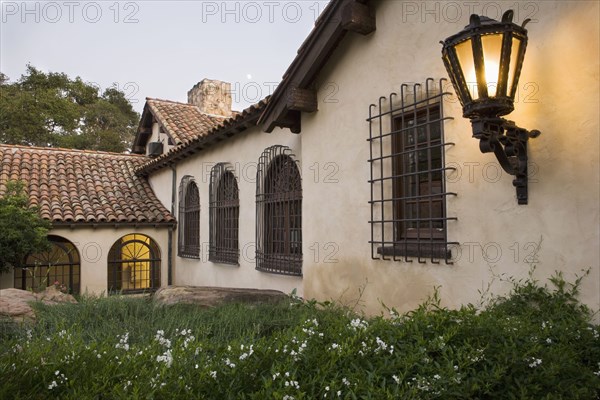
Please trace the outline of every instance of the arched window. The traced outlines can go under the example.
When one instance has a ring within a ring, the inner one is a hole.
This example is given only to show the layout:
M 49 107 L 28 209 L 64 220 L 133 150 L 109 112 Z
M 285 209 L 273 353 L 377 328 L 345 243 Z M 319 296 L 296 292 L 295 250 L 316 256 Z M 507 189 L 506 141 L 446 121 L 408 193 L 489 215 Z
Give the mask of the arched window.
M 160 253 L 158 246 L 150 237 L 139 234 L 130 234 L 124 236 L 115 242 L 111 248 L 108 257 L 108 289 L 109 293 L 121 292 L 130 293 L 149 291 L 158 289 L 160 285 L 161 264 Z
M 180 257 L 193 258 L 200 258 L 200 200 L 198 188 L 196 184 L 191 176 L 185 176 L 181 182 L 179 192 L 179 207 L 178 254 Z
M 23 267 L 14 269 L 14 287 L 26 290 L 38 290 L 57 283 L 66 289 L 69 293 L 78 294 L 80 290 L 80 259 L 79 254 L 74 244 L 68 240 L 59 236 L 49 235 L 48 239 L 51 245 L 50 250 L 40 253 L 32 254 L 27 257 Z
M 211 171 L 210 192 L 210 230 L 209 261 L 237 265 L 239 257 L 239 244 L 238 240 L 239 220 L 239 194 L 237 182 L 234 174 L 230 166 L 224 163 L 219 163 L 213 167 Z
M 259 160 L 257 175 L 257 210 L 256 251 L 257 269 L 262 271 L 290 275 L 302 275 L 302 232 L 301 228 L 302 218 L 302 189 L 300 173 L 288 147 L 280 146 L 274 146 L 265 150 Z

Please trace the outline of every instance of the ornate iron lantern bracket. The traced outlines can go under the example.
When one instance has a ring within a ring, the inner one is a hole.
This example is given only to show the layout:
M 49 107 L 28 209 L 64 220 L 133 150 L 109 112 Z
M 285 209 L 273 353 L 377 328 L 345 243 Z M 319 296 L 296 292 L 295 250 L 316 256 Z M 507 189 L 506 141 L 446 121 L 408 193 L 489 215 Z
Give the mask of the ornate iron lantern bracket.
M 473 137 L 480 140 L 479 146 L 482 153 L 488 153 L 493 152 L 498 160 L 504 171 L 515 176 L 513 184 L 516 188 L 518 204 L 527 204 L 528 200 L 528 169 L 527 146 L 528 139 L 538 137 L 541 131 L 535 130 L 529 131 L 523 128 L 516 126 L 514 122 L 506 120 L 502 118 L 472 118 Z

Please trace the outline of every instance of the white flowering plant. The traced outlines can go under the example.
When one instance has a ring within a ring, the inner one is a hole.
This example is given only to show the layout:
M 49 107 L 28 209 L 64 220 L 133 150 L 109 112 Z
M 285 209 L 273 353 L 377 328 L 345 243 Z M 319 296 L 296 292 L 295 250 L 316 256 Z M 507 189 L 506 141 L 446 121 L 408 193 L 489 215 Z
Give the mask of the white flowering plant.
M 199 310 L 189 306 L 158 307 L 144 298 L 113 297 L 105 298 L 82 298 L 79 304 L 53 306 L 35 305 L 38 322 L 34 325 L 15 325 L 0 332 L 0 398 L 80 399 L 84 398 L 207 399 L 423 399 L 507 398 L 533 399 L 594 399 L 600 391 L 600 330 L 589 310 L 576 300 L 577 284 L 567 284 L 558 276 L 553 279 L 556 288 L 552 289 L 531 280 L 517 284 L 509 295 L 494 299 L 485 310 L 468 305 L 456 311 L 443 308 L 436 293 L 416 310 L 404 314 L 386 311 L 376 317 L 367 317 L 331 303 L 304 302 L 297 298 L 273 305 L 249 306 L 233 304 L 210 310 Z

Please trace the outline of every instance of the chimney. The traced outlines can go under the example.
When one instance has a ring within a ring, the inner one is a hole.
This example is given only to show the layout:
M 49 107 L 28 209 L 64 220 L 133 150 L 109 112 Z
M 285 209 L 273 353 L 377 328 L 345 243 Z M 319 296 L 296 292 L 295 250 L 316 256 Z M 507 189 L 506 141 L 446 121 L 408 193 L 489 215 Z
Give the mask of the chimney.
M 195 85 L 188 93 L 188 103 L 198 106 L 202 112 L 209 114 L 218 115 L 226 117 L 232 117 L 232 108 L 231 85 L 230 83 L 216 80 L 204 79 Z

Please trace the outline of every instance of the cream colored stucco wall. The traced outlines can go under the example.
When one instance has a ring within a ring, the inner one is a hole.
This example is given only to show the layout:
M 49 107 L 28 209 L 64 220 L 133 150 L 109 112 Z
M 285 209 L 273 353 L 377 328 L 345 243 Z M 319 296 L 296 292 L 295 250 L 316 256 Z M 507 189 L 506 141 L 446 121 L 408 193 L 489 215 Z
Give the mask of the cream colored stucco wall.
M 169 136 L 165 133 L 160 131 L 160 127 L 159 123 L 155 122 L 152 125 L 152 132 L 150 138 L 148 139 L 148 143 L 159 142 L 163 143 L 163 149 L 162 154 L 166 154 L 166 153 L 175 146 L 169 144 Z M 150 147 L 146 146 L 146 155 L 149 155 L 149 148 Z
M 439 286 L 443 304 L 453 307 L 480 300 L 479 291 L 491 286 L 491 293 L 501 293 L 509 287 L 499 277 L 526 277 L 531 259 L 537 267 L 535 277 L 543 281 L 559 269 L 571 280 L 584 269 L 591 269 L 591 274 L 582 282 L 581 299 L 597 310 L 600 304 L 599 229 L 599 119 L 598 70 L 599 50 L 598 2 L 583 1 L 503 2 L 427 2 L 377 1 L 376 5 L 377 31 L 365 37 L 350 32 L 319 77 L 319 112 L 303 115 L 302 128 L 304 275 L 304 295 L 309 298 L 334 299 L 353 305 L 359 297 L 365 311 L 375 314 L 381 310 L 381 303 L 403 310 L 414 308 Z M 522 127 L 541 130 L 542 136 L 530 141 L 529 154 L 532 165 L 528 205 L 517 205 L 511 176 L 504 173 L 497 179 L 498 164 L 493 154 L 482 154 L 456 99 L 446 102 L 446 115 L 455 118 L 445 124 L 446 141 L 456 143 L 446 151 L 446 162 L 458 167 L 458 171 L 448 175 L 448 190 L 459 194 L 447 201 L 448 215 L 459 219 L 448 223 L 448 240 L 462 243 L 453 265 L 441 265 L 370 260 L 370 206 L 368 125 L 367 121 L 369 105 L 399 89 L 402 83 L 424 82 L 427 77 L 446 78 L 439 41 L 461 30 L 468 22 L 470 10 L 480 14 L 484 11 L 496 20 L 507 7 L 517 7 L 515 21 L 520 24 L 526 17 L 535 19 L 528 26 L 529 42 L 514 112 L 507 117 Z
M 253 127 L 245 132 L 202 151 L 177 164 L 176 168 L 177 178 L 176 196 L 179 194 L 179 185 L 183 177 L 187 175 L 193 176 L 199 189 L 201 207 L 200 226 L 201 256 L 199 260 L 179 257 L 175 257 L 174 284 L 179 285 L 212 286 L 270 289 L 280 290 L 288 294 L 296 289 L 298 294 L 302 293 L 302 278 L 278 275 L 256 271 L 255 261 L 256 175 L 259 158 L 264 150 L 273 145 L 281 145 L 289 147 L 297 160 L 302 160 L 301 137 L 286 130 L 277 129 L 272 134 L 262 133 L 258 127 Z M 219 264 L 208 261 L 209 231 L 209 196 L 210 174 L 212 167 L 221 162 L 228 162 L 233 166 L 238 184 L 240 200 L 239 233 L 240 253 L 239 266 Z M 171 193 L 171 170 L 167 169 L 150 176 L 150 183 L 163 203 L 169 208 Z M 175 255 L 177 251 L 177 235 L 174 235 L 173 250 Z M 175 203 L 175 215 L 177 215 L 178 198 Z
M 173 173 L 172 169 L 167 167 L 160 170 L 152 174 L 153 175 L 147 179 L 156 196 L 161 202 L 167 210 L 171 211 L 172 201 L 172 193 Z
M 167 262 L 168 248 L 167 243 L 169 230 L 165 228 L 124 228 L 119 229 L 109 228 L 79 228 L 75 229 L 63 228 L 52 229 L 49 234 L 60 236 L 69 240 L 75 245 L 79 253 L 81 263 L 80 276 L 81 287 L 80 294 L 85 293 L 99 295 L 106 293 L 108 276 L 107 259 L 110 249 L 116 241 L 125 235 L 136 233 L 146 235 L 153 239 L 159 247 L 161 254 L 161 286 L 167 286 Z M 0 275 L 0 288 L 8 288 L 13 287 L 13 276 L 12 272 Z

